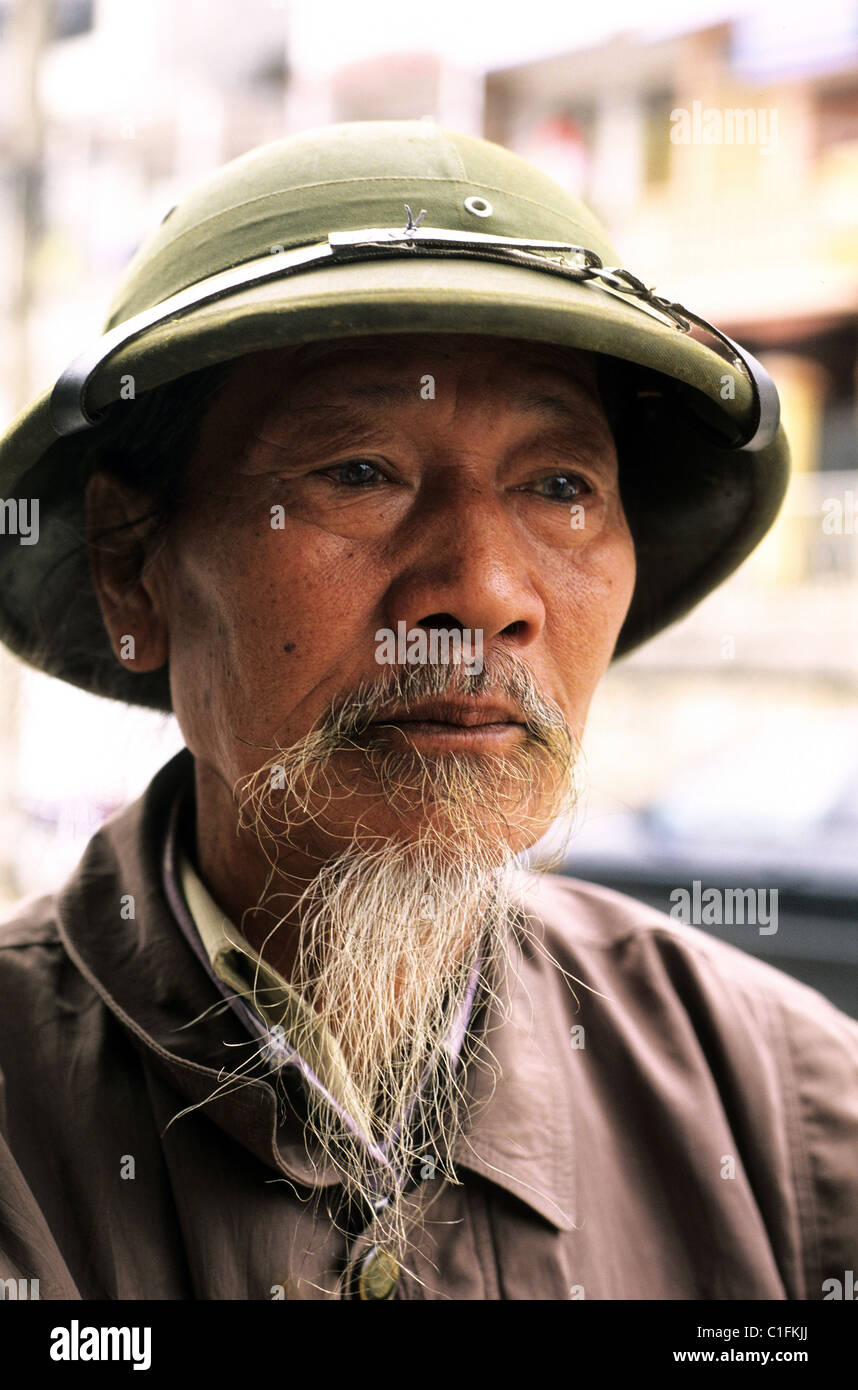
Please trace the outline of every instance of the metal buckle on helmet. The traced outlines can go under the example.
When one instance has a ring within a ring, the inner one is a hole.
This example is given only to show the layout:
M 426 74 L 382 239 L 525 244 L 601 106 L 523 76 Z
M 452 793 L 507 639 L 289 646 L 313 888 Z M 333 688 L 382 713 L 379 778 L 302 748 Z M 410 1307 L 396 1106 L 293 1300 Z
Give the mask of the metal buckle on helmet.
M 630 272 L 620 267 L 605 267 L 596 252 L 572 243 L 518 238 L 420 225 L 425 209 L 415 221 L 407 205 L 407 227 L 367 228 L 329 233 L 326 241 L 288 251 L 279 247 L 263 257 L 244 262 L 202 280 L 117 325 L 73 361 L 56 382 L 50 401 L 50 419 L 56 434 L 63 436 L 97 425 L 100 421 L 86 410 L 85 390 L 95 371 L 108 357 L 153 327 L 250 286 L 320 265 L 407 255 L 452 256 L 497 261 L 594 284 L 604 292 L 614 295 L 686 334 L 693 326 L 714 338 L 727 352 L 730 363 L 746 372 L 752 387 L 755 404 L 754 422 L 746 437 L 723 446 L 753 452 L 764 448 L 773 441 L 779 425 L 780 407 L 775 383 L 756 358 L 713 325 L 680 305 L 660 296 Z
M 337 259 L 360 259 L 370 255 L 383 255 L 403 249 L 407 251 L 473 256 L 519 264 L 545 272 L 596 283 L 599 288 L 652 311 L 686 334 L 693 326 L 713 337 L 727 351 L 730 364 L 745 371 L 751 383 L 757 408 L 755 423 L 745 439 L 730 446 L 752 452 L 763 449 L 774 440 L 780 421 L 780 405 L 777 390 L 770 375 L 754 356 L 712 324 L 679 304 L 657 295 L 632 273 L 620 267 L 605 267 L 595 251 L 570 243 L 533 240 L 419 225 L 413 222 L 410 209 L 406 208 L 410 217 L 407 228 L 379 228 L 329 234 L 329 242 Z
M 581 266 L 600 266 L 601 262 L 596 253 L 586 248 L 566 242 L 528 239 L 420 225 L 416 224 L 403 228 L 367 228 L 354 231 L 335 232 L 329 233 L 328 242 L 336 253 L 343 254 L 351 248 L 383 248 L 400 245 L 407 248 L 424 246 L 471 249 L 476 250 L 493 248 L 528 251 L 547 251 L 573 254 Z

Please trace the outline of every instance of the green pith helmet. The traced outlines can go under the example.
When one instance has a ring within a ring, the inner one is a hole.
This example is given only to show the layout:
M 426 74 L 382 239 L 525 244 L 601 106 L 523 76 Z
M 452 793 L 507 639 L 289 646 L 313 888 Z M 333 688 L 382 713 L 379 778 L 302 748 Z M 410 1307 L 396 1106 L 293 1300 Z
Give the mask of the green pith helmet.
M 613 656 L 624 654 L 687 612 L 742 562 L 770 527 L 782 502 L 788 475 L 788 451 L 774 386 L 756 359 L 695 314 L 656 295 L 624 269 L 587 207 L 547 176 L 501 146 L 423 121 L 351 122 L 312 130 L 265 145 L 219 169 L 172 209 L 126 267 L 102 338 L 15 420 L 0 442 L 0 502 L 39 500 L 39 542 L 28 544 L 7 524 L 0 538 L 0 638 L 24 660 L 87 690 L 137 704 L 170 709 L 168 669 L 135 676 L 113 656 L 91 581 L 84 537 L 83 487 L 75 461 L 97 438 L 99 416 L 133 386 L 136 397 L 188 373 L 256 351 L 310 341 L 393 333 L 465 333 L 531 340 L 592 351 L 620 394 L 624 426 L 618 443 L 622 497 L 635 544 L 638 583 Z

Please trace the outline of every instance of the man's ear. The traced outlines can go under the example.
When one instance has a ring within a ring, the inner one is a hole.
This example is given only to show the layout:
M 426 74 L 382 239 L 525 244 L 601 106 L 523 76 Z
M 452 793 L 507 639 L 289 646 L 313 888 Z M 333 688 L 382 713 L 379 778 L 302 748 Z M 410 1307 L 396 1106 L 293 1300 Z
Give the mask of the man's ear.
M 143 673 L 158 669 L 168 661 L 168 629 L 160 598 L 161 589 L 153 584 L 146 571 L 154 537 L 152 520 L 141 520 L 147 512 L 146 499 L 110 474 L 99 472 L 90 477 L 85 494 L 88 551 L 93 582 L 113 649 L 118 659 L 132 672 Z

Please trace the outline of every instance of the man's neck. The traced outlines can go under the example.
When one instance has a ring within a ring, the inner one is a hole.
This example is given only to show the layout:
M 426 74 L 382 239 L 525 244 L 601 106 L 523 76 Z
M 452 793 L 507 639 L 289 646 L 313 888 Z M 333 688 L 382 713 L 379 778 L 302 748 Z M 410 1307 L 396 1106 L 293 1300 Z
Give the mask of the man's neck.
M 183 830 L 185 847 L 198 874 L 216 903 L 258 952 L 287 981 L 292 979 L 299 934 L 297 905 L 300 893 L 320 867 L 307 856 L 290 855 L 287 879 L 281 871 L 272 876 L 272 867 L 261 846 L 249 832 L 237 830 L 238 811 L 231 790 L 210 768 L 195 759 L 195 795 Z M 280 924 L 276 933 L 271 935 L 275 919 Z

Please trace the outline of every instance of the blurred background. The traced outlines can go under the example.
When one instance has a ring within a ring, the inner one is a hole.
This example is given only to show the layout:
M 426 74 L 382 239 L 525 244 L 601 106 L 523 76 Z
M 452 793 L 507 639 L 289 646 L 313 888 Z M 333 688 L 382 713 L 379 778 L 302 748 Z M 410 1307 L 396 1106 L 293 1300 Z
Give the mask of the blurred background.
M 749 922 L 699 925 L 809 982 L 858 1017 L 858 71 L 858 0 L 696 5 L 650 0 L 645 23 L 636 3 L 546 7 L 433 0 L 432 6 L 274 0 L 0 0 L 0 429 L 98 333 L 118 274 L 141 241 L 197 178 L 261 143 L 333 120 L 424 117 L 508 145 L 590 202 L 635 275 L 714 322 L 760 357 L 779 385 L 795 468 L 787 503 L 773 532 L 740 571 L 690 616 L 607 673 L 593 704 L 586 746 L 587 797 L 561 867 L 669 909 L 677 888 L 777 890 L 777 931 L 764 933 Z M 63 882 L 96 826 L 138 793 L 182 742 L 174 721 L 93 698 L 23 667 L 3 649 L 0 653 L 0 907 Z

